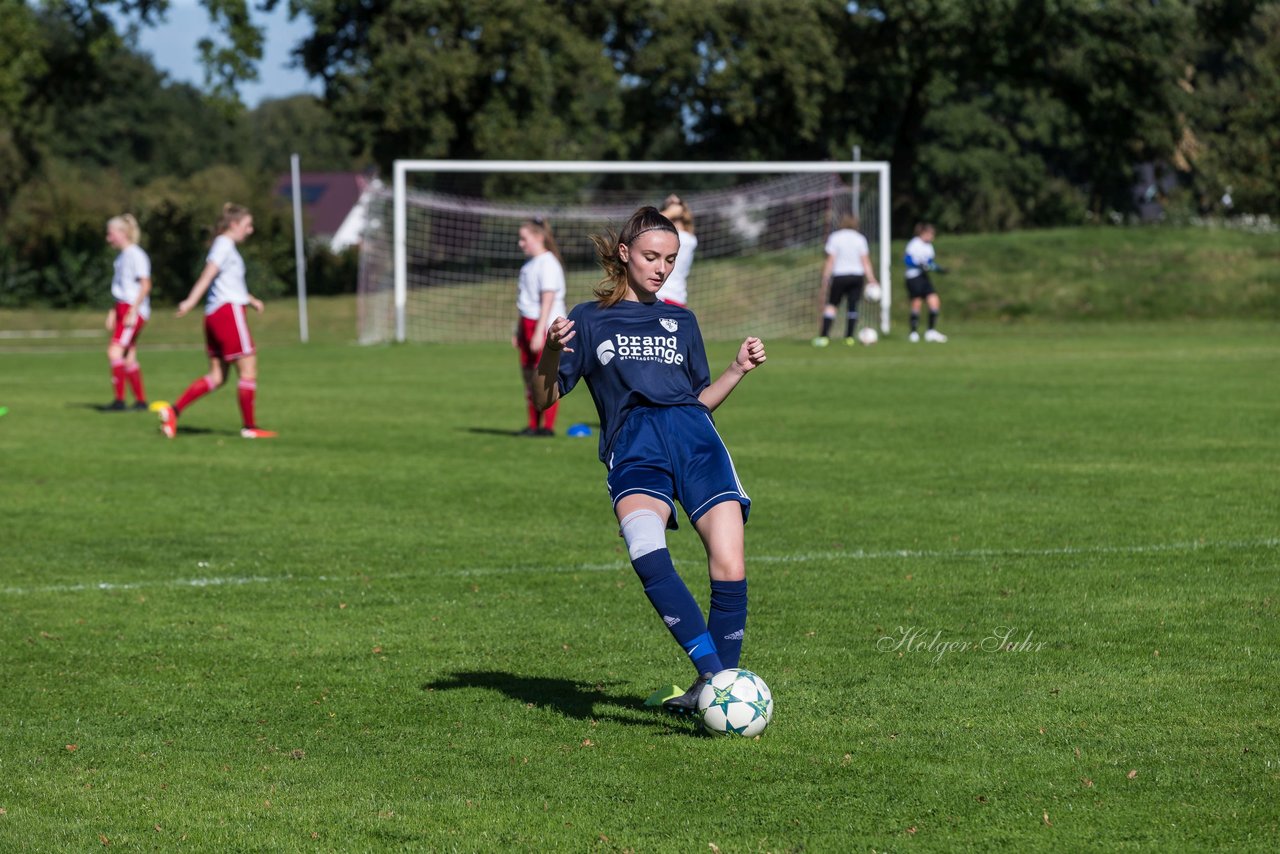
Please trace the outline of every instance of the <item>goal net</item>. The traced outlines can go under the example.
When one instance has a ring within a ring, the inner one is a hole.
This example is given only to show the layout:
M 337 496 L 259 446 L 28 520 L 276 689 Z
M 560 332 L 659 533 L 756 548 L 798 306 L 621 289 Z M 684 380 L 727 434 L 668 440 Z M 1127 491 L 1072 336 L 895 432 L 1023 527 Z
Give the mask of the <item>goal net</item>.
M 707 339 L 731 339 L 746 336 L 807 338 L 817 334 L 822 305 L 821 276 L 826 238 L 846 213 L 857 215 L 882 287 L 882 302 L 861 304 L 859 325 L 889 331 L 888 166 L 869 162 L 714 164 L 397 161 L 394 187 L 372 198 L 363 242 L 358 293 L 359 340 L 363 343 L 398 341 L 441 342 L 510 340 L 516 316 L 515 295 L 518 272 L 526 259 L 517 244 L 520 223 L 540 216 L 550 225 L 564 260 L 568 307 L 589 299 L 602 276 L 588 235 L 617 229 L 644 203 L 659 206 L 669 193 L 678 193 L 693 216 L 697 244 L 688 283 L 688 303 Z M 439 190 L 440 175 L 455 172 L 551 172 L 581 176 L 581 190 L 565 196 L 542 195 L 531 201 L 460 195 Z M 628 190 L 600 190 L 601 175 L 626 170 Z

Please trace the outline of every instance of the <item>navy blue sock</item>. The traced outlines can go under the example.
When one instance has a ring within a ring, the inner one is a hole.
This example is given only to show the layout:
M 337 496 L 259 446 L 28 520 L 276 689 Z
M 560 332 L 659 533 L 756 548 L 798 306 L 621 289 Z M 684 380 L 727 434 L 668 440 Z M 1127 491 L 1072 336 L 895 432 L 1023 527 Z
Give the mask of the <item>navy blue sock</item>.
M 915 333 L 918 329 L 920 316 L 918 311 L 913 310 L 910 314 L 910 331 Z
M 710 581 L 711 596 L 708 626 L 717 648 L 722 664 L 727 668 L 738 668 L 747 615 L 747 581 L 743 579 L 738 581 Z
M 698 673 L 717 672 L 723 669 L 715 644 L 708 630 L 701 609 L 683 581 L 676 572 L 668 549 L 658 549 L 633 560 L 632 564 L 644 587 L 644 591 L 673 636 L 689 656 Z
M 939 315 L 939 311 L 930 310 L 928 317 L 928 328 L 933 331 L 936 327 L 937 320 Z

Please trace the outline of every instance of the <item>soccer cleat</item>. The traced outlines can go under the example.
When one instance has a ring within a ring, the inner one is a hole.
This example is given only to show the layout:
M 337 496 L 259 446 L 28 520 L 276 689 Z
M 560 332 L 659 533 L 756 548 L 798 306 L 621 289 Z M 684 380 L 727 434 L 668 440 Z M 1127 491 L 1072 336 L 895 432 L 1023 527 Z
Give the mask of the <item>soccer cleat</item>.
M 245 427 L 240 432 L 241 437 L 247 439 L 264 439 L 277 438 L 278 432 L 255 428 L 251 428 Z
M 686 692 L 680 695 L 663 701 L 662 708 L 666 711 L 681 715 L 696 713 L 698 705 L 698 697 L 706 683 L 710 681 L 714 674 L 707 672 L 698 677 Z
M 554 437 L 555 433 L 552 428 L 542 427 L 537 429 L 535 435 L 538 437 Z
M 845 345 L 849 347 L 854 347 L 858 343 L 856 338 L 852 337 L 846 337 L 844 340 Z
M 946 343 L 948 339 L 945 335 L 935 329 L 929 329 L 925 334 L 925 342 L 942 343 Z
M 916 331 L 912 331 L 908 337 L 909 342 L 914 343 L 919 343 L 921 339 L 919 333 Z
M 124 400 L 117 399 L 106 405 L 101 408 L 103 412 L 116 412 L 123 411 L 127 408 Z
M 163 434 L 170 439 L 175 438 L 176 434 L 177 419 L 177 415 L 172 406 L 166 404 L 158 409 L 158 413 L 161 423 L 161 429 Z
M 538 435 L 537 429 L 532 427 L 525 427 L 525 428 L 513 434 L 519 437 L 534 437 Z
M 147 401 L 143 400 L 137 400 L 131 408 L 135 411 L 146 411 L 149 409 L 149 405 Z
M 830 342 L 829 338 L 826 336 L 817 336 L 812 341 L 812 346 L 820 348 L 827 347 Z

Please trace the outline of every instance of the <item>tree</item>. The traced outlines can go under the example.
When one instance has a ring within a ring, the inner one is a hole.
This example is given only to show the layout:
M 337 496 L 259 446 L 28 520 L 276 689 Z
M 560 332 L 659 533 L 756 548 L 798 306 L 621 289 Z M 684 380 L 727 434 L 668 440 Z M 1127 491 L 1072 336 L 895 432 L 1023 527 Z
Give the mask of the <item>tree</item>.
M 341 125 L 361 130 L 360 142 L 385 169 L 399 157 L 599 159 L 625 155 L 627 131 L 618 97 L 619 73 L 601 48 L 614 0 L 597 4 L 566 4 L 520 0 L 480 0 L 463 4 L 442 0 L 300 0 L 299 5 L 315 21 L 315 33 L 299 51 L 307 71 L 325 79 L 327 99 Z M 546 180 L 516 176 L 506 182 L 510 190 L 546 186 Z
M 352 144 L 347 134 L 318 98 L 304 94 L 287 98 L 264 101 L 246 115 L 248 135 L 250 142 L 246 166 L 258 172 L 274 174 L 287 170 L 291 153 L 299 153 L 303 169 L 314 171 L 342 171 L 360 168 L 366 158 L 351 154 Z
M 1230 211 L 1276 214 L 1280 197 L 1280 3 L 1228 4 L 1224 14 L 1248 15 L 1242 27 L 1237 17 L 1215 31 L 1227 37 L 1204 43 L 1198 64 L 1200 69 L 1187 84 L 1195 92 L 1195 106 L 1190 116 L 1185 151 L 1189 156 L 1201 210 L 1220 209 L 1220 198 L 1229 191 L 1232 202 Z M 1210 23 L 1221 24 L 1221 17 Z M 1216 32 L 1206 25 L 1205 32 Z

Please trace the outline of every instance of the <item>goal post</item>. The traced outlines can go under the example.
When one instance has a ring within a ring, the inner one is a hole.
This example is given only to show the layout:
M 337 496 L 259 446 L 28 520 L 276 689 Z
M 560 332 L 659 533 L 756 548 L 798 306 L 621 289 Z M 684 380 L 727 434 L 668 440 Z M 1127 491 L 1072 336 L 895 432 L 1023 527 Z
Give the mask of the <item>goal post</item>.
M 548 218 L 565 261 L 569 306 L 588 299 L 600 275 L 587 234 L 618 228 L 641 203 L 659 206 L 668 192 L 677 191 L 692 210 L 698 243 L 689 280 L 689 306 L 698 316 L 706 338 L 727 338 L 755 330 L 775 337 L 810 336 L 818 330 L 823 244 L 845 212 L 859 216 L 883 290 L 880 304 L 863 303 L 861 325 L 871 325 L 888 334 L 891 292 L 889 164 L 873 161 L 656 162 L 456 160 L 397 160 L 390 192 L 373 200 L 362 253 L 358 304 L 361 342 L 499 340 L 509 335 L 513 320 L 516 277 L 523 259 L 515 245 L 519 223 L 537 216 Z M 414 177 L 464 174 L 581 175 L 584 188 L 606 175 L 628 175 L 627 185 L 644 185 L 647 174 L 655 180 L 642 188 L 512 200 L 462 197 L 413 187 Z M 740 183 L 706 190 L 678 187 L 681 176 L 703 176 L 690 183 L 702 186 L 733 178 Z M 875 175 L 855 192 L 856 177 Z

